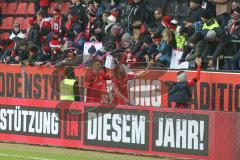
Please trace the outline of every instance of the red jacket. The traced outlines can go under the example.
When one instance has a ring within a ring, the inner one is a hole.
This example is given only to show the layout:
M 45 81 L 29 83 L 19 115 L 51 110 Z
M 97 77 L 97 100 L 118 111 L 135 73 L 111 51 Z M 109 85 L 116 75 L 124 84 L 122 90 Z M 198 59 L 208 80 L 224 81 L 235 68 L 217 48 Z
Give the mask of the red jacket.
M 39 0 L 39 3 L 40 7 L 49 7 L 50 5 L 50 4 L 49 0 Z

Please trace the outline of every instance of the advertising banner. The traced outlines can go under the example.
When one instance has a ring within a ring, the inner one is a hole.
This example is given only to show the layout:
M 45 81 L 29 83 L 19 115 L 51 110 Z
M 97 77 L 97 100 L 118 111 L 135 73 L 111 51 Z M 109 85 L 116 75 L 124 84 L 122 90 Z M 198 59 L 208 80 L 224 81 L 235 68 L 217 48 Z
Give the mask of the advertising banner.
M 64 77 L 64 68 L 36 67 L 13 65 L 8 65 L 0 64 L 1 69 L 0 74 L 0 97 L 31 99 L 36 100 L 59 100 L 59 86 L 61 81 Z M 192 99 L 189 105 L 192 109 L 210 110 L 215 111 L 236 112 L 240 112 L 240 73 L 212 72 L 206 72 L 202 71 L 200 80 L 192 89 Z M 169 70 L 149 70 L 148 73 L 139 79 L 131 79 L 126 86 L 128 86 L 128 94 L 127 96 L 132 105 L 149 107 L 166 108 L 171 108 L 175 105 L 168 103 L 168 94 L 171 88 L 167 84 L 167 82 L 176 82 L 177 71 Z M 84 89 L 83 85 L 86 75 L 91 68 L 75 68 L 75 76 L 79 83 L 79 88 L 82 98 Z M 187 75 L 189 80 L 195 77 L 196 71 L 187 71 Z M 134 72 L 138 72 L 142 70 L 134 70 Z
M 85 111 L 86 115 L 85 120 L 85 131 L 84 144 L 89 145 L 94 145 L 98 144 L 104 147 L 112 147 L 117 148 L 132 149 L 148 151 L 149 141 L 148 143 L 149 137 L 148 133 L 149 129 L 149 123 L 147 122 L 147 118 L 149 115 L 149 111 L 133 110 L 115 109 L 111 112 L 106 108 L 100 108 L 95 111 L 94 108 L 85 107 Z
M 209 120 L 208 115 L 194 115 L 173 113 L 159 112 L 154 112 L 153 115 L 154 119 L 153 124 L 154 131 L 153 132 L 153 150 L 155 151 L 166 152 L 181 153 L 185 154 L 208 155 L 208 148 Z
M 31 100 L 27 99 L 5 98 L 0 98 L 0 141 L 4 141 L 55 146 L 60 146 L 98 150 L 111 151 L 125 153 L 132 153 L 154 155 L 184 158 L 209 159 L 209 160 L 224 159 L 238 160 L 240 156 L 239 152 L 240 148 L 240 142 L 239 138 L 240 134 L 240 117 L 239 113 L 186 110 L 166 108 L 158 108 L 134 106 L 102 106 L 92 103 L 72 103 L 70 107 L 62 102 L 62 106 L 58 106 L 59 101 Z

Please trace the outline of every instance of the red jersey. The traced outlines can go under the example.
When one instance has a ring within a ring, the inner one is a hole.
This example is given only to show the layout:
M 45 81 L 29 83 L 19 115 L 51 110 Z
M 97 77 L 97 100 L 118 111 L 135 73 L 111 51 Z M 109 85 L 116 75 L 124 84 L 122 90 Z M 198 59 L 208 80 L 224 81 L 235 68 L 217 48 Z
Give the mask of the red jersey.
M 108 75 L 104 72 L 106 71 L 101 71 L 97 74 L 94 74 L 91 69 L 91 71 L 87 71 L 86 75 L 85 76 L 84 87 L 87 88 L 87 102 L 97 103 L 101 103 L 102 101 L 102 97 L 105 93 L 106 95 L 106 80 L 108 79 Z
M 128 98 L 128 81 L 133 79 L 134 77 L 134 75 L 132 74 L 127 74 L 122 78 L 113 77 L 112 80 L 113 86 L 118 88 L 121 93 L 127 98 Z M 120 97 L 114 93 L 114 98 L 113 103 L 118 103 L 116 104 L 124 105 L 125 103 L 125 101 Z

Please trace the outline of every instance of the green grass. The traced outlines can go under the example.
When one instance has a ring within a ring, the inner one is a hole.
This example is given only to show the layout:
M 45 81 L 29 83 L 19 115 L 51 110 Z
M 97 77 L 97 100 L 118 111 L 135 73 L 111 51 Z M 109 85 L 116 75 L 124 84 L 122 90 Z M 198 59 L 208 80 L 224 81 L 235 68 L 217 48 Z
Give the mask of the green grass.
M 101 152 L 90 151 L 73 149 L 60 148 L 52 147 L 38 146 L 32 145 L 16 144 L 4 143 L 0 143 L 0 160 L 174 160 L 170 158 L 159 158 L 143 156 L 137 156 L 125 154 L 120 154 Z

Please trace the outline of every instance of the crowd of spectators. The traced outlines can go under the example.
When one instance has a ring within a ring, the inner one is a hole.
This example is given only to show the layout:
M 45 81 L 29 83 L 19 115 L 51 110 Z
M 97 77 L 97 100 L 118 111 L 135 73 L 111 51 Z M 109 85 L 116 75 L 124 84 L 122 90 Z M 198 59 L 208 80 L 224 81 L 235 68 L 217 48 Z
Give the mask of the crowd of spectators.
M 153 13 L 147 10 L 143 0 L 129 0 L 122 5 L 122 0 L 110 0 L 109 4 L 104 3 L 100 0 L 71 0 L 72 5 L 67 13 L 61 13 L 61 3 L 55 8 L 51 16 L 48 12 L 50 0 L 40 0 L 35 2 L 36 16 L 29 19 L 27 33 L 23 33 L 19 24 L 14 24 L 12 31 L 8 39 L 0 41 L 0 59 L 1 63 L 12 64 L 22 64 L 36 66 L 42 65 L 59 67 L 64 66 L 71 66 L 90 65 L 92 59 L 100 59 L 103 63 L 110 60 L 113 65 L 117 63 L 129 63 L 144 66 L 161 67 L 165 67 L 169 68 L 173 49 L 182 50 L 183 54 L 179 62 L 180 63 L 187 61 L 190 63 L 200 56 L 203 60 L 203 69 L 215 69 L 218 62 L 219 69 L 226 70 L 239 70 L 240 66 L 240 51 L 238 45 L 234 40 L 240 40 L 240 3 L 226 0 L 189 0 L 189 15 L 181 18 L 164 15 L 164 10 L 160 7 L 155 9 Z M 91 56 L 89 60 L 83 63 L 84 42 L 103 42 L 103 47 L 97 51 L 93 45 L 88 51 Z M 223 1 L 223 4 L 217 2 Z M 225 57 L 231 57 L 227 60 Z M 226 6 L 225 10 L 222 6 Z

